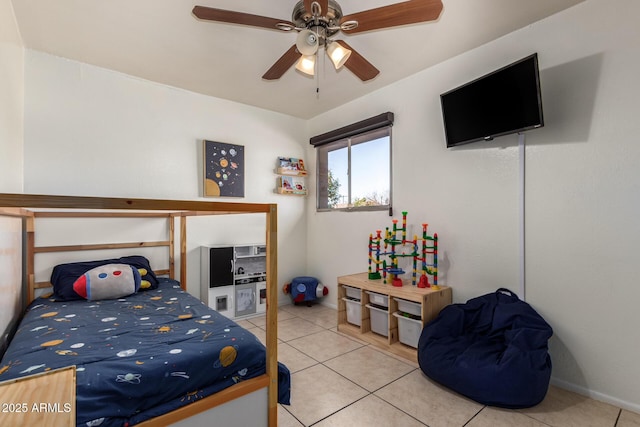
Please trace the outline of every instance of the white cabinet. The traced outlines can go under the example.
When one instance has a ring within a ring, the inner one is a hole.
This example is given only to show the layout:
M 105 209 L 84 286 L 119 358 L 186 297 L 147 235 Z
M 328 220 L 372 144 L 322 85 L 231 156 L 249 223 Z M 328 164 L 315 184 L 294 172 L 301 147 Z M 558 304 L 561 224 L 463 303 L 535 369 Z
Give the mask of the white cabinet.
M 201 299 L 212 308 L 230 318 L 246 317 L 266 311 L 266 245 L 262 244 L 245 245 L 205 246 L 201 247 Z

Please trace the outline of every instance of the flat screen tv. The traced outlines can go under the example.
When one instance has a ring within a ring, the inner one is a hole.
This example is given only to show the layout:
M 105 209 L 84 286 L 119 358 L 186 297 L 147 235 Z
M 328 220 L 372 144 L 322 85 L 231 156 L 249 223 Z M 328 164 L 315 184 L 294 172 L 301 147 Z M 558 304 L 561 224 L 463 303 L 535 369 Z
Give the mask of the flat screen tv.
M 544 126 L 537 53 L 531 55 L 441 95 L 441 101 L 447 148 L 482 140 L 490 140 L 496 137 Z

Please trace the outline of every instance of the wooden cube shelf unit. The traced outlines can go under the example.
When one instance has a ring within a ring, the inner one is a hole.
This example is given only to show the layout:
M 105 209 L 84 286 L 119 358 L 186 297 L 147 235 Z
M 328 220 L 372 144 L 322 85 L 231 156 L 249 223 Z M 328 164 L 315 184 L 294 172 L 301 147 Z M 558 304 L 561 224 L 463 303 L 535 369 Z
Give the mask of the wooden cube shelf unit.
M 450 287 L 440 285 L 438 290 L 431 288 L 420 288 L 406 283 L 401 287 L 394 287 L 390 283 L 384 284 L 383 280 L 370 280 L 367 273 L 360 273 L 338 277 L 338 331 L 369 343 L 415 362 L 417 361 L 417 349 L 399 342 L 398 318 L 392 315 L 398 310 L 397 298 L 421 304 L 421 315 L 422 327 L 437 316 L 441 309 L 452 303 L 452 292 Z M 388 296 L 388 336 L 384 336 L 371 331 L 370 309 L 366 305 L 370 303 L 370 296 L 367 291 Z M 347 298 L 346 286 L 361 289 L 359 307 L 361 326 L 349 323 L 347 317 L 347 303 L 343 298 Z

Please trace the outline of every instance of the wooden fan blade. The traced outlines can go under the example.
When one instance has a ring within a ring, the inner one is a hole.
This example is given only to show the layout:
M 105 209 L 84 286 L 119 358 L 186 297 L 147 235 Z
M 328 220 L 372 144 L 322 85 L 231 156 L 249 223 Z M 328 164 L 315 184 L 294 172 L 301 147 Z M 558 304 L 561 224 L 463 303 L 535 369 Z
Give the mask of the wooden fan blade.
M 195 6 L 192 12 L 197 18 L 205 20 L 252 26 L 277 30 L 278 29 L 277 24 L 284 24 L 296 27 L 293 23 L 289 21 L 244 13 L 201 6 Z
M 312 14 L 312 6 L 311 6 L 314 1 L 318 3 L 320 6 L 320 16 L 326 15 L 328 11 L 328 0 L 304 0 L 304 3 L 305 9 L 308 13 Z
M 302 55 L 298 52 L 295 43 L 291 48 L 284 53 L 261 78 L 268 80 L 276 80 L 280 78 L 287 70 L 297 62 Z
M 441 0 L 410 0 L 403 2 L 394 4 L 343 16 L 341 23 L 348 21 L 357 21 L 359 25 L 355 28 L 350 30 L 342 30 L 349 34 L 403 25 L 431 21 L 438 18 L 442 10 L 443 6 Z
M 338 40 L 334 42 L 338 42 L 344 48 L 351 50 L 351 54 L 345 64 L 343 65 L 363 81 L 367 81 L 372 79 L 378 75 L 380 71 L 344 41 L 342 40 Z

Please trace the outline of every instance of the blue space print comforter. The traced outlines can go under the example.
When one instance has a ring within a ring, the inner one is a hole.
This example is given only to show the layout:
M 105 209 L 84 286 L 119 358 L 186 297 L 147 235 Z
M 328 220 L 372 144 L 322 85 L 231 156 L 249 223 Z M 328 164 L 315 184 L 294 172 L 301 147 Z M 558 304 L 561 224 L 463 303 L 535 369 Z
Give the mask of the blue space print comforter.
M 132 425 L 187 404 L 239 382 L 265 373 L 266 348 L 253 334 L 210 308 L 181 289 L 178 282 L 170 279 L 160 279 L 159 289 L 144 291 L 118 300 L 53 302 L 44 298 L 36 299 L 29 307 L 8 350 L 0 363 L 0 381 L 72 365 L 77 366 L 77 424 L 89 426 L 115 426 Z M 285 365 L 279 364 L 279 402 L 289 403 L 289 373 Z

